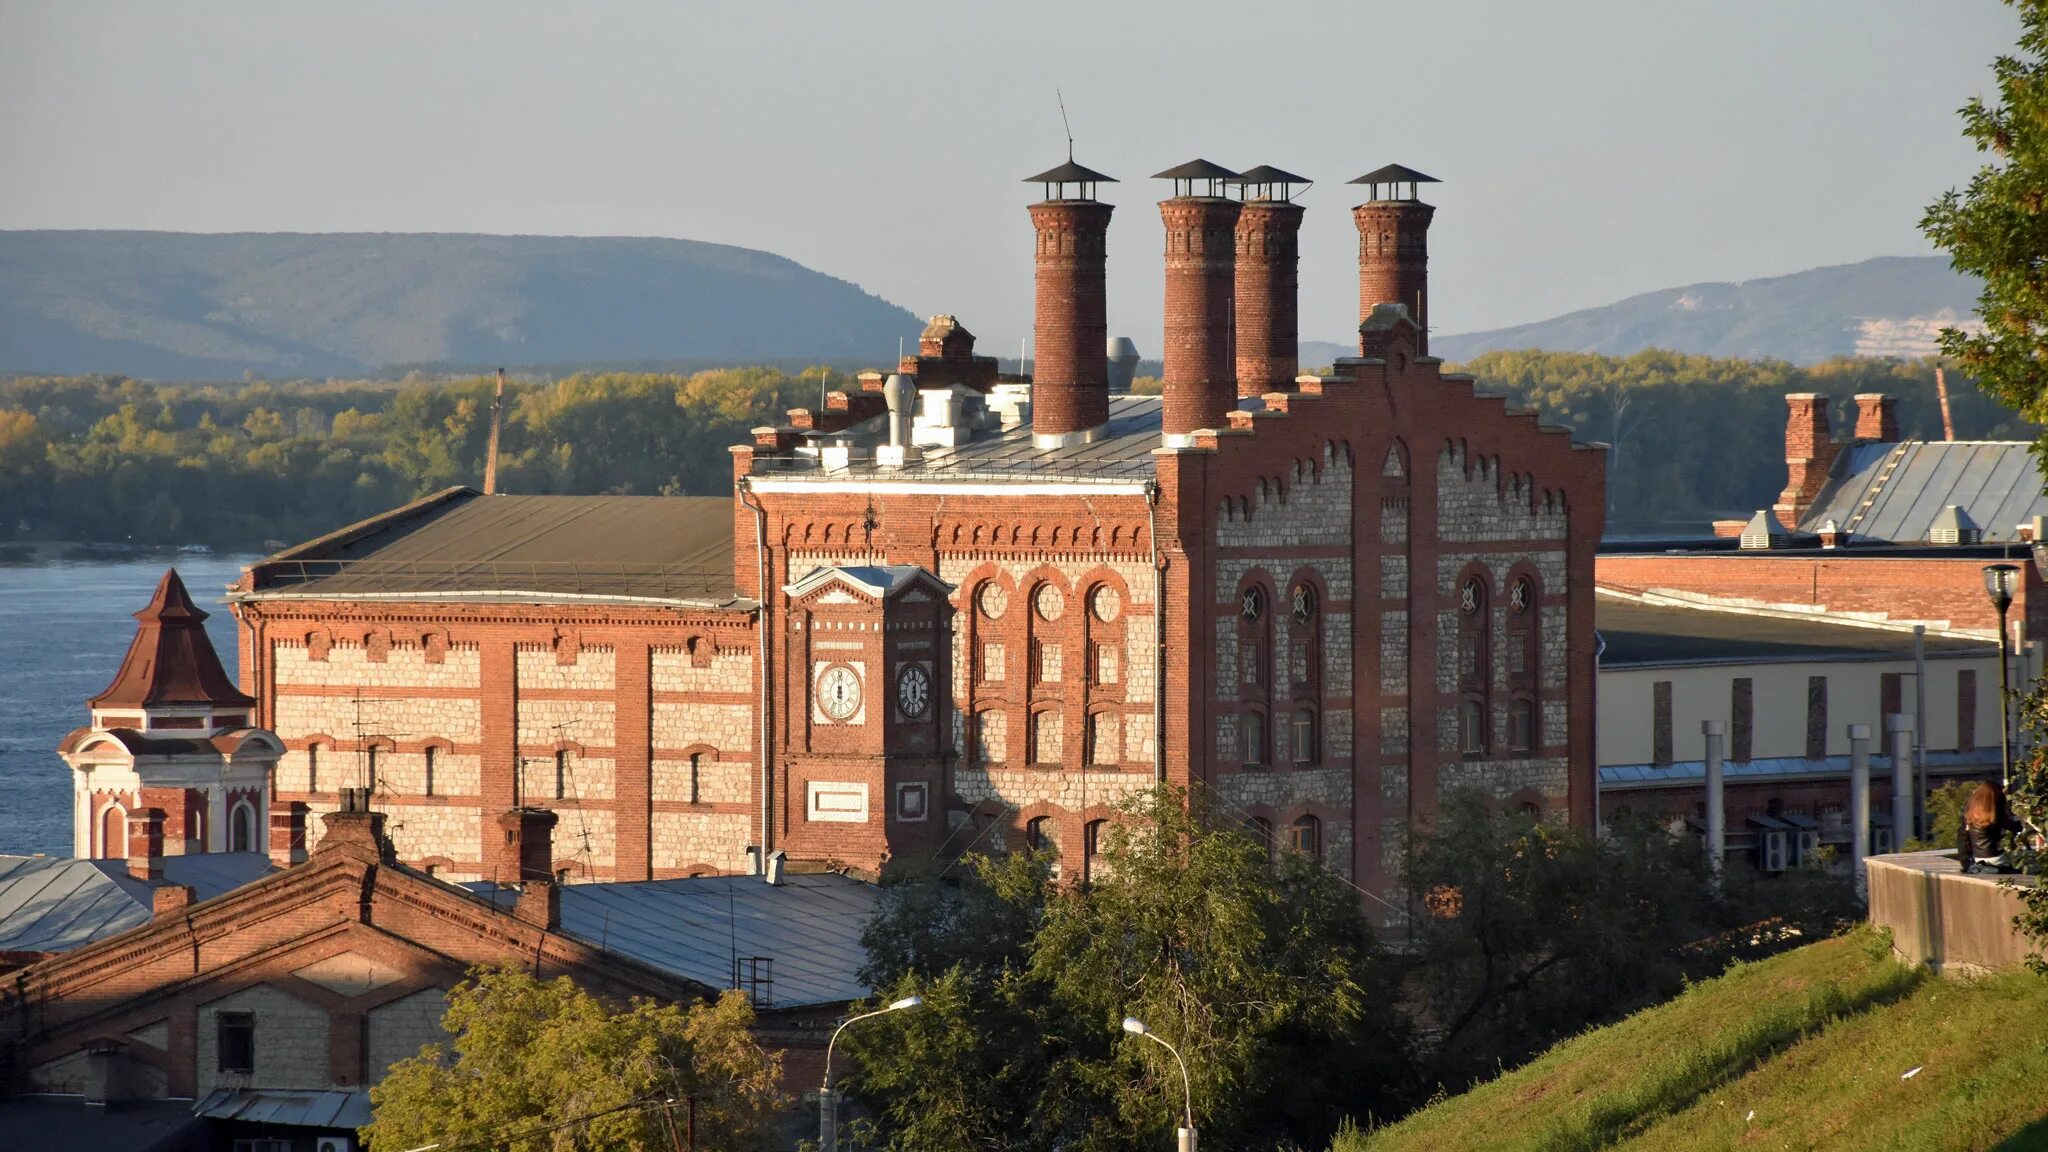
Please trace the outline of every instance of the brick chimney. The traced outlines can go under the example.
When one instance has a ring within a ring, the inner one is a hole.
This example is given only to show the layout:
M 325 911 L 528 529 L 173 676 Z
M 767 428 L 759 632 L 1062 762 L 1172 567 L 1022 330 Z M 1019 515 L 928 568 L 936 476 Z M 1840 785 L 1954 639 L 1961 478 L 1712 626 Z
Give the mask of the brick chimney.
M 1032 392 L 1033 443 L 1044 449 L 1097 439 L 1108 420 L 1106 285 L 1106 233 L 1113 208 L 1094 199 L 1094 186 L 1111 179 L 1070 161 L 1026 181 L 1045 184 L 1046 199 L 1029 207 L 1036 234 L 1035 350 Z
M 142 808 L 129 814 L 127 824 L 127 861 L 129 874 L 135 879 L 149 881 L 163 880 L 165 812 L 162 808 Z
M 152 893 L 153 901 L 153 917 L 160 918 L 180 914 L 195 902 L 195 889 L 186 885 L 170 884 L 155 888 Z
M 395 860 L 395 852 L 384 832 L 385 814 L 369 810 L 370 789 L 366 788 L 344 788 L 340 790 L 341 807 L 323 817 L 325 833 L 318 846 L 318 854 L 346 850 L 367 854 L 370 859 L 387 863 Z
M 1375 305 L 1401 304 L 1419 330 L 1418 351 L 1427 355 L 1429 325 L 1427 291 L 1427 233 L 1435 208 L 1418 200 L 1415 191 L 1420 182 L 1437 182 L 1432 178 L 1399 165 L 1389 165 L 1350 182 L 1370 186 L 1370 200 L 1353 208 L 1354 223 L 1359 234 L 1359 313 L 1361 325 L 1370 318 Z
M 1854 398 L 1857 408 L 1857 421 L 1854 433 L 1855 440 L 1887 443 L 1896 443 L 1901 439 L 1895 410 L 1896 399 L 1889 395 L 1880 393 L 1856 394 Z
M 1288 200 L 1290 185 L 1306 182 L 1286 172 L 1264 165 L 1241 174 L 1245 197 L 1235 231 L 1236 255 L 1234 316 L 1235 370 L 1238 397 L 1293 390 L 1299 370 L 1298 287 L 1299 235 L 1304 209 Z
M 557 814 L 551 810 L 523 807 L 503 812 L 496 820 L 504 836 L 500 859 L 517 867 L 516 881 L 520 887 L 514 914 L 521 919 L 550 931 L 560 926 L 560 895 L 553 869 L 552 834 L 558 820 Z
M 1168 437 L 1184 437 L 1199 429 L 1223 428 L 1236 397 L 1231 327 L 1234 320 L 1236 229 L 1242 205 L 1220 194 L 1238 174 L 1199 158 L 1156 175 L 1173 181 L 1175 196 L 1159 203 L 1165 234 L 1164 323 L 1162 384 L 1163 430 Z
M 1787 393 L 1788 415 L 1785 434 L 1785 452 L 1788 470 L 1788 482 L 1773 509 L 1777 519 L 1787 530 L 1797 530 L 1799 523 L 1825 484 L 1840 448 L 1831 438 L 1827 396 L 1816 393 Z

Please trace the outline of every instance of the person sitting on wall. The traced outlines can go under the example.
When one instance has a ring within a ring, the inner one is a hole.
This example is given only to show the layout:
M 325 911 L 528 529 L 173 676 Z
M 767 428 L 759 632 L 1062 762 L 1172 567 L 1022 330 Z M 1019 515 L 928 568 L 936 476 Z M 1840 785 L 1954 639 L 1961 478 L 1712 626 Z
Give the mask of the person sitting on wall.
M 2006 862 L 2005 851 L 2008 838 L 2022 830 L 2019 823 L 2012 815 L 2004 790 L 1998 783 L 1988 781 L 1978 785 L 1966 804 L 1959 836 L 1959 857 L 1964 873 L 2008 874 L 2016 870 Z

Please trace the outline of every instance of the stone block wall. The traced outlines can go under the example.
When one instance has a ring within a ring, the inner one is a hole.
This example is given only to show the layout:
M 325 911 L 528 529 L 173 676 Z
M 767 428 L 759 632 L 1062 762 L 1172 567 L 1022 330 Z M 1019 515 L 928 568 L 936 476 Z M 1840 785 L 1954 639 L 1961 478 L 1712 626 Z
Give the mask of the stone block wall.
M 329 1057 L 329 1017 L 326 1009 L 269 984 L 255 985 L 199 1007 L 196 1032 L 198 1051 L 196 1064 L 197 1092 L 203 1096 L 218 1087 L 290 1088 L 324 1090 L 332 1086 Z M 247 1076 L 224 1074 L 219 1071 L 219 1015 L 224 1012 L 251 1012 L 254 1026 L 254 1073 Z
M 437 1043 L 446 1051 L 453 1038 L 440 1025 L 447 1006 L 447 993 L 437 988 L 428 988 L 387 1004 L 376 1007 L 366 1013 L 368 1074 L 374 1080 L 380 1080 L 392 1064 L 416 1055 L 423 1046 Z

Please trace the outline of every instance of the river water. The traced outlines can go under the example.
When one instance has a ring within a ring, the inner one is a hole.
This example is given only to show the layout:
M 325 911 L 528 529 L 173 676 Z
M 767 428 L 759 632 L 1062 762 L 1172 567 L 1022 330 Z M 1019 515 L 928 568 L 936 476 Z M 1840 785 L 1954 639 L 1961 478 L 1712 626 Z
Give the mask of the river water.
M 237 674 L 235 624 L 224 603 L 224 589 L 255 556 L 169 554 L 148 559 L 0 567 L 0 787 L 0 853 L 72 853 L 72 799 L 70 771 L 54 750 L 67 732 L 88 722 L 87 700 L 109 685 L 136 630 L 132 614 L 145 606 L 165 569 L 175 565 L 195 602 L 212 616 L 205 623 L 231 679 Z

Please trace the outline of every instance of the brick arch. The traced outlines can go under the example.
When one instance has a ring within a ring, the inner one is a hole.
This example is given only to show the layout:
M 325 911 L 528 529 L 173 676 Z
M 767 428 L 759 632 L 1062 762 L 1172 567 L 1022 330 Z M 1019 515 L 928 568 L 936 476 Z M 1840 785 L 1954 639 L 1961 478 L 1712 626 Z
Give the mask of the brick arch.
M 334 641 L 332 632 L 326 626 L 316 626 L 305 631 L 302 642 L 307 650 L 309 661 L 326 661 Z
M 381 663 L 386 661 L 392 644 L 392 634 L 389 628 L 377 624 L 365 630 L 362 637 L 362 642 L 365 652 L 365 658 L 368 662 Z
M 422 631 L 419 640 L 425 662 L 429 664 L 438 664 L 443 663 L 450 644 L 449 632 L 444 628 L 434 625 Z
M 127 807 L 117 800 L 110 800 L 100 807 L 95 815 L 92 835 L 99 843 L 98 857 L 111 859 L 124 858 L 128 855 Z M 109 817 L 118 817 L 119 824 L 110 826 Z M 110 833 L 115 837 L 114 843 L 108 844 Z
M 716 655 L 716 644 L 708 634 L 694 631 L 686 635 L 682 643 L 683 650 L 689 658 L 692 667 L 701 670 L 709 667 Z

